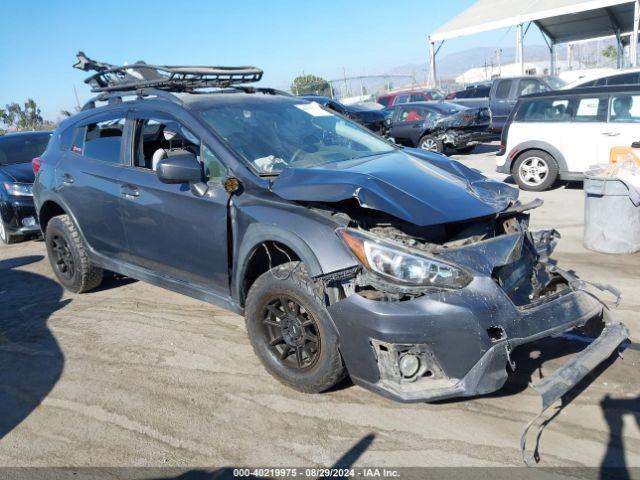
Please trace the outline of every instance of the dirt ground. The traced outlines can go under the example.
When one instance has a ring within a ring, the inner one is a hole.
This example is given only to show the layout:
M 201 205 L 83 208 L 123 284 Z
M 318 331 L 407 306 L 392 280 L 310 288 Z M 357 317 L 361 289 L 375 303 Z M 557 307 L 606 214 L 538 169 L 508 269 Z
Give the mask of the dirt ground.
M 331 466 L 356 445 L 347 461 L 358 466 L 522 466 L 519 442 L 524 425 L 539 411 L 539 397 L 526 386 L 568 360 L 567 353 L 585 348 L 582 342 L 561 339 L 545 340 L 516 352 L 517 374 L 497 393 L 481 398 L 426 404 L 397 404 L 346 382 L 332 392 L 309 396 L 284 387 L 267 374 L 251 351 L 242 317 L 204 303 L 136 281 L 111 279 L 96 292 L 77 296 L 64 292 L 53 279 L 42 241 L 0 247 L 0 466 Z M 562 268 L 575 270 L 582 278 L 617 285 L 625 295 L 614 315 L 629 326 L 634 345 L 624 352 L 624 359 L 606 363 L 581 386 L 581 392 L 560 411 L 541 434 L 539 449 L 541 466 L 640 466 L 640 281 L 640 254 L 620 256 L 591 253 L 582 246 L 584 192 L 579 183 L 539 194 L 522 193 L 524 201 L 540 196 L 546 203 L 532 214 L 532 227 L 557 227 L 563 237 L 554 255 Z M 454 157 L 502 181 L 505 177 L 494 172 L 493 148 L 482 146 L 473 154 Z

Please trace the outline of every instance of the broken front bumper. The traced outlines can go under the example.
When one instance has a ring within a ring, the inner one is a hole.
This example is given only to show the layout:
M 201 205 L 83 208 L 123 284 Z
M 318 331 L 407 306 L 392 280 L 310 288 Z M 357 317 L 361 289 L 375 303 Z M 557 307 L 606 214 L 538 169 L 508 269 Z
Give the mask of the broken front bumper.
M 329 310 L 340 336 L 340 349 L 350 375 L 356 383 L 393 399 L 405 402 L 432 401 L 454 397 L 471 396 L 489 393 L 500 389 L 506 382 L 510 351 L 519 346 L 546 337 L 559 335 L 602 315 L 604 305 L 590 293 L 577 289 L 569 289 L 562 294 L 543 303 L 525 308 L 517 308 L 495 282 L 486 277 L 477 277 L 467 287 L 458 291 L 440 292 L 401 302 L 385 302 L 366 299 L 356 294 L 332 305 Z M 423 368 L 412 378 L 404 378 L 400 365 L 402 355 L 417 355 Z M 602 332 L 608 339 L 612 332 L 623 341 L 627 334 L 623 325 L 609 327 Z M 588 366 L 599 358 L 595 365 L 607 357 L 594 354 Z

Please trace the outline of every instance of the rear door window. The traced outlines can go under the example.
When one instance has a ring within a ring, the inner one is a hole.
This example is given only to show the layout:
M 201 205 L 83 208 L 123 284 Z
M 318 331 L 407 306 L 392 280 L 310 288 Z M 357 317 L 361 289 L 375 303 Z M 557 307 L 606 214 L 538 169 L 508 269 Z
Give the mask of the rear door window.
M 427 100 L 424 95 L 417 93 L 415 93 L 411 95 L 410 100 L 411 102 L 418 101 L 423 101 Z
M 511 89 L 512 80 L 499 80 L 496 87 L 495 98 L 498 99 L 505 99 L 509 98 L 509 94 Z
M 410 95 L 406 94 L 404 95 L 398 95 L 395 100 L 394 104 L 399 104 L 406 103 L 410 101 Z
M 614 95 L 611 99 L 609 110 L 609 118 L 611 122 L 634 123 L 640 122 L 640 95 Z
M 101 161 L 111 163 L 121 163 L 121 154 L 122 140 L 125 123 L 125 119 L 121 117 L 88 124 L 85 128 L 83 155 L 90 158 Z

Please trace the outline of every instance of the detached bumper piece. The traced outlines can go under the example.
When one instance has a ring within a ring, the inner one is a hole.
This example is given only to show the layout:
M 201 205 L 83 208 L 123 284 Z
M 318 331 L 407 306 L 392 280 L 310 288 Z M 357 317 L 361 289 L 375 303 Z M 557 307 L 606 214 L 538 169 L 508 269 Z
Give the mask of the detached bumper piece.
M 623 341 L 628 340 L 629 332 L 625 325 L 619 324 L 607 324 L 600 335 L 581 352 L 551 375 L 546 377 L 538 383 L 531 386 L 541 395 L 542 405 L 540 413 L 528 423 L 521 437 L 521 449 L 524 461 L 529 467 L 538 461 L 537 453 L 527 456 L 526 451 L 526 442 L 528 433 L 531 428 L 556 401 L 560 399 L 583 380 L 585 376 L 613 354 Z M 538 430 L 539 433 L 544 426 L 543 422 Z

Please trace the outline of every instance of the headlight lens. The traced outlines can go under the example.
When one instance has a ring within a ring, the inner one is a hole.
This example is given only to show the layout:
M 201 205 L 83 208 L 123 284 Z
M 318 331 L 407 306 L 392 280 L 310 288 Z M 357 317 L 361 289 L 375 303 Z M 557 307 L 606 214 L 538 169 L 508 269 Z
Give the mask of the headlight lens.
M 9 195 L 18 196 L 33 196 L 32 188 L 33 186 L 32 184 L 20 183 L 16 183 L 4 182 L 4 186 L 6 190 Z
M 461 268 L 438 260 L 421 255 L 394 243 L 385 241 L 375 236 L 349 229 L 339 229 L 338 233 L 351 251 L 365 268 L 387 278 L 399 283 L 418 286 L 429 286 L 445 288 L 461 288 L 467 285 L 471 280 L 471 275 Z

